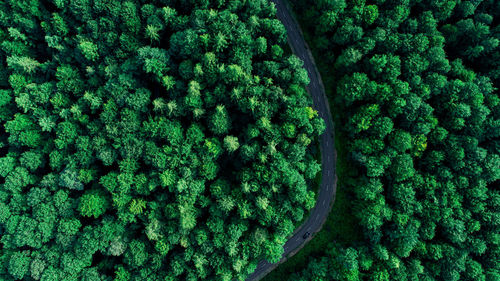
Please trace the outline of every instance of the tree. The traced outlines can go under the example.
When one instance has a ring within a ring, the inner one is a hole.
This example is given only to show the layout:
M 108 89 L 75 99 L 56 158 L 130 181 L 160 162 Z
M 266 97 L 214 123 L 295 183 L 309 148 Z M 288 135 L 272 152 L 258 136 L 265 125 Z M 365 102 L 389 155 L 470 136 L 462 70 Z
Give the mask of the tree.
M 46 267 L 46 262 L 42 259 L 38 257 L 37 257 L 31 262 L 30 269 L 30 275 L 33 279 L 38 280 L 40 279 L 42 274 Z
M 226 150 L 230 153 L 232 153 L 238 149 L 239 147 L 239 145 L 238 138 L 233 136 L 226 136 L 224 139 L 224 146 Z
M 406 154 L 402 154 L 404 155 L 399 155 L 394 158 L 391 165 L 391 171 L 394 177 L 395 181 L 402 181 L 410 178 L 414 175 L 415 171 L 413 165 L 413 161 L 410 155 Z
M 9 135 L 9 141 L 17 145 L 22 146 L 26 146 L 34 148 L 38 146 L 42 140 L 41 134 L 36 130 L 36 126 L 32 120 L 27 115 L 21 114 L 16 114 L 13 120 L 5 122 L 5 130 Z
M 159 77 L 163 76 L 164 72 L 168 71 L 168 66 L 169 58 L 165 50 L 156 48 L 148 47 L 143 47 L 138 50 L 138 54 L 139 58 L 143 64 L 143 68 L 146 73 L 151 73 Z
M 78 46 L 79 49 L 85 58 L 90 61 L 96 61 L 99 57 L 98 49 L 96 45 L 93 43 L 89 41 L 81 41 Z
M 150 39 L 150 43 L 152 43 L 154 41 L 159 41 L 160 37 L 159 32 L 161 29 L 158 27 L 154 25 L 147 25 L 145 31 L 146 37 Z
M 364 9 L 364 11 L 363 15 L 365 23 L 369 25 L 373 24 L 378 17 L 379 15 L 378 7 L 375 5 L 367 5 Z
M 78 207 L 79 211 L 82 216 L 98 218 L 100 216 L 105 212 L 108 205 L 107 201 L 104 196 L 97 191 L 89 191 L 80 197 L 80 201 Z
M 412 143 L 411 136 L 408 132 L 402 131 L 394 131 L 391 135 L 390 141 L 392 146 L 396 149 L 401 152 L 404 152 L 412 148 Z
M 78 174 L 75 170 L 68 167 L 61 173 L 59 180 L 59 185 L 70 189 L 79 190 L 83 190 L 84 186 L 82 182 L 78 179 Z
M 281 258 L 284 252 L 283 246 L 272 243 L 266 243 L 265 246 L 265 253 L 264 251 L 265 259 L 269 262 L 274 263 L 279 261 Z
M 218 105 L 215 110 L 215 111 L 212 115 L 210 121 L 210 129 L 213 133 L 218 134 L 223 134 L 227 133 L 230 128 L 231 124 L 227 111 L 223 105 Z
M 35 72 L 36 70 L 40 65 L 40 63 L 32 58 L 26 57 L 10 56 L 12 57 L 7 57 L 6 61 L 8 66 L 21 73 L 31 74 Z
M 75 219 L 64 219 L 66 220 L 61 220 L 57 229 L 56 240 L 59 244 L 65 247 L 67 247 L 73 242 L 75 238 L 75 234 L 77 234 L 81 227 L 82 226 L 79 220 Z
M 8 271 L 11 276 L 16 280 L 22 280 L 27 273 L 28 273 L 29 267 L 30 259 L 27 253 L 19 252 L 15 252 L 11 255 L 8 266 Z

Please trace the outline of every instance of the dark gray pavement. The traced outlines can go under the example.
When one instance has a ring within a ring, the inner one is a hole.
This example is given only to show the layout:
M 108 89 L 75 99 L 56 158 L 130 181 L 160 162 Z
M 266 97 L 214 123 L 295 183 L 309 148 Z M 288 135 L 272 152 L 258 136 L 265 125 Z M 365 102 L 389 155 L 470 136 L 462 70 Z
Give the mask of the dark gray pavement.
M 286 0 L 270 0 L 276 4 L 278 18 L 284 25 L 287 31 L 288 41 L 294 54 L 304 61 L 304 67 L 307 71 L 310 79 L 310 83 L 307 88 L 313 99 L 313 107 L 317 110 L 320 117 L 325 120 L 326 128 L 325 132 L 320 138 L 320 144 L 322 160 L 322 178 L 319 193 L 315 207 L 309 212 L 309 218 L 294 233 L 285 244 L 283 257 L 280 263 L 300 250 L 322 227 L 330 211 L 335 199 L 337 178 L 336 173 L 336 155 L 334 139 L 334 126 L 323 84 L 312 55 L 309 48 L 306 43 L 299 25 L 295 19 L 289 6 Z M 265 261 L 261 261 L 255 271 L 246 279 L 249 281 L 258 280 L 274 269 L 279 264 L 271 264 Z M 311 236 L 307 239 L 303 239 L 303 235 L 307 232 L 311 232 Z

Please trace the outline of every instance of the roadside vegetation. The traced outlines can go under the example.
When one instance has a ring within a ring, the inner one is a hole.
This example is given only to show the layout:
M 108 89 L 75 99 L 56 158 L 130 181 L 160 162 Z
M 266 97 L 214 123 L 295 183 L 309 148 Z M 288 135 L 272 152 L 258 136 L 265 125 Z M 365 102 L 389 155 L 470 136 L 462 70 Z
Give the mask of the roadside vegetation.
M 350 209 L 338 214 L 345 202 L 337 201 L 328 222 L 339 221 L 339 229 L 332 229 L 332 233 L 341 233 L 344 227 L 358 230 L 358 237 L 333 238 L 321 251 L 314 243 L 303 248 L 313 254 L 309 260 L 299 256 L 300 264 L 292 259 L 278 268 L 281 272 L 280 280 L 496 280 L 500 277 L 499 238 L 500 226 L 497 218 L 500 207 L 498 184 L 500 176 L 500 100 L 498 92 L 500 85 L 500 31 L 499 27 L 500 5 L 497 1 L 370 1 L 292 0 L 318 61 L 322 77 L 328 86 L 332 109 L 337 114 L 336 126 L 341 132 L 337 147 L 343 144 L 344 153 L 339 153 L 340 169 L 344 160 L 351 171 L 339 176 L 338 199 L 350 198 Z M 355 219 L 341 221 L 344 216 L 354 215 Z
M 337 188 L 334 205 L 322 228 L 318 233 L 314 234 L 314 238 L 307 243 L 302 249 L 277 267 L 262 279 L 264 281 L 282 280 L 283 276 L 288 276 L 293 273 L 306 266 L 312 258 L 322 256 L 325 250 L 330 244 L 339 242 L 346 243 L 361 239 L 361 235 L 356 228 L 357 219 L 351 211 L 353 207 L 352 202 L 351 194 L 346 192 L 346 181 L 355 177 L 356 171 L 347 160 L 346 139 L 343 135 L 342 127 L 337 125 L 335 128 L 335 145 L 337 153 L 336 172 L 338 177 Z M 316 61 L 317 66 L 322 78 L 327 93 L 331 93 L 334 89 L 334 80 L 325 74 L 329 73 L 329 67 L 327 63 L 317 60 Z M 340 116 L 343 114 L 333 107 L 333 100 L 328 96 L 329 101 L 335 123 L 340 125 Z M 306 41 L 310 46 L 312 38 L 309 30 L 302 29 Z M 295 16 L 301 26 L 306 25 L 295 12 Z M 319 54 L 315 53 L 317 49 L 311 49 L 315 58 L 320 58 Z

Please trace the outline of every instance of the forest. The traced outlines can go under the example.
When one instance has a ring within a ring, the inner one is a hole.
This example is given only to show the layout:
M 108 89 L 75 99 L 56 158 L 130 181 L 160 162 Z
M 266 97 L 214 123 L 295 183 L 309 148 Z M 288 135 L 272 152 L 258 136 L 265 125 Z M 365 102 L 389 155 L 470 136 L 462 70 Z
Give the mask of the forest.
M 260 260 L 279 261 L 287 238 L 315 204 L 314 180 L 321 167 L 317 157 L 317 137 L 325 131 L 325 122 L 319 118 L 305 89 L 309 79 L 301 61 L 291 53 L 286 43 L 285 28 L 276 17 L 276 8 L 266 0 L 0 0 L 0 280 L 94 281 L 244 280 L 254 270 Z
M 301 23 L 320 68 L 336 116 L 336 125 L 344 140 L 346 160 L 353 169 L 345 176 L 344 192 L 352 207 L 348 212 L 356 218 L 354 228 L 359 234 L 359 240 L 348 236 L 330 243 L 282 279 L 295 281 L 304 280 L 374 280 L 378 281 L 401 280 L 493 281 L 500 280 L 500 95 L 500 1 L 492 0 L 292 0 L 293 7 Z M 346 214 L 330 214 L 341 219 Z
M 284 253 L 284 244 L 316 204 L 316 184 L 321 167 L 318 139 L 325 131 L 325 121 L 320 118 L 306 89 L 310 80 L 301 60 L 288 47 L 285 26 L 278 20 L 276 6 L 269 0 L 0 0 L 0 281 L 104 281 L 245 280 L 263 259 L 276 264 Z M 328 241 L 302 263 L 271 280 L 410 281 L 500 281 L 500 0 L 290 0 L 316 61 L 335 117 L 336 143 L 340 160 L 347 168 L 340 169 L 337 204 L 348 206 L 344 212 L 332 213 L 341 228 L 350 228 L 357 234 Z M 321 243 L 313 232 L 310 244 Z

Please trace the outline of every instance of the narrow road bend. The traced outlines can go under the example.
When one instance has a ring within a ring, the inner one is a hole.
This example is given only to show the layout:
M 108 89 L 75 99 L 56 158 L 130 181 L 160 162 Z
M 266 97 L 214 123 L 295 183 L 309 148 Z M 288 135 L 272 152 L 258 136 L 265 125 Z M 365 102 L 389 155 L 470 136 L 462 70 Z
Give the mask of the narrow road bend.
M 288 42 L 294 54 L 300 58 L 304 63 L 304 67 L 307 71 L 310 79 L 310 83 L 307 88 L 313 100 L 313 107 L 317 110 L 320 117 L 325 121 L 326 127 L 325 133 L 320 138 L 320 147 L 322 159 L 322 176 L 320 188 L 315 207 L 310 211 L 308 219 L 299 227 L 289 239 L 284 246 L 284 253 L 280 263 L 296 253 L 321 229 L 330 211 L 335 199 L 337 178 L 336 173 L 336 153 L 334 139 L 334 126 L 325 91 L 324 86 L 310 50 L 303 36 L 300 26 L 294 17 L 290 8 L 286 0 L 271 0 L 276 5 L 278 19 L 281 21 L 287 30 Z M 256 269 L 247 279 L 247 281 L 259 280 L 280 264 L 271 264 L 264 260 L 259 263 Z M 310 237 L 304 240 L 303 237 L 306 232 L 312 233 Z

